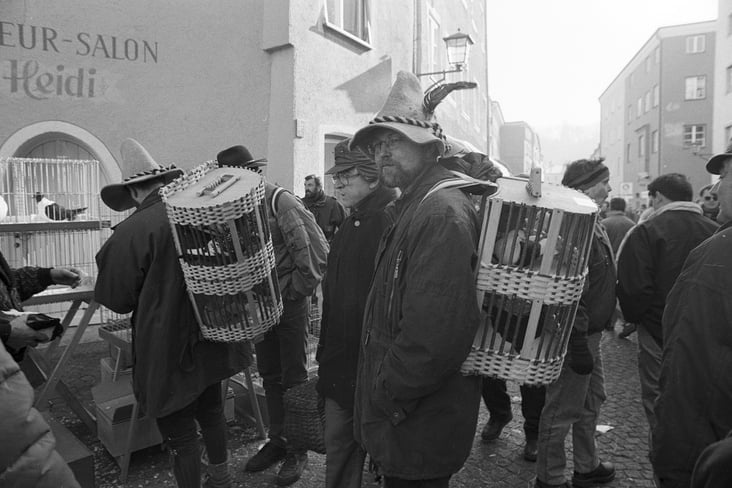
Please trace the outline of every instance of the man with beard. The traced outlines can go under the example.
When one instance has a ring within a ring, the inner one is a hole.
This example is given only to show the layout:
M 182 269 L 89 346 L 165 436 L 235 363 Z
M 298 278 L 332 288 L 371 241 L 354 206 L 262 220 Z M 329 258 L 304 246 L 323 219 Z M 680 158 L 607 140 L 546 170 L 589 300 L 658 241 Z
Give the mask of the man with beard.
M 460 369 L 470 350 L 479 322 L 479 311 L 474 274 L 478 261 L 476 249 L 479 235 L 479 222 L 470 198 L 459 189 L 437 186 L 453 176 L 437 162 L 446 147 L 440 126 L 430 121 L 432 113 L 423 104 L 422 88 L 414 74 L 400 71 L 383 108 L 369 124 L 356 132 L 350 147 L 364 148 L 375 159 L 382 184 L 402 191 L 393 206 L 395 222 L 383 236 L 377 252 L 373 282 L 365 307 L 354 411 L 354 435 L 385 478 L 385 487 L 447 487 L 451 476 L 460 469 L 470 453 L 476 426 L 481 387 L 480 376 L 462 376 Z
M 335 233 L 344 221 L 346 214 L 343 205 L 333 197 L 325 194 L 322 187 L 322 181 L 317 175 L 308 175 L 305 179 L 305 197 L 302 199 L 305 206 L 314 216 L 316 221 L 326 237 L 329 244 Z

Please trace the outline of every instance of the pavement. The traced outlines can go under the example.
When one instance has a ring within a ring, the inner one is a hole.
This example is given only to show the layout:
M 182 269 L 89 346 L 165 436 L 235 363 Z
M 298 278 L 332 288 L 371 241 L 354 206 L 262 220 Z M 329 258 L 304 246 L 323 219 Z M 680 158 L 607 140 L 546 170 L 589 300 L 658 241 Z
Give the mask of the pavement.
M 648 427 L 641 403 L 637 366 L 637 346 L 635 333 L 625 340 L 616 336 L 621 329 L 619 323 L 614 331 L 603 332 L 602 346 L 607 398 L 602 408 L 596 440 L 601 459 L 615 463 L 617 474 L 615 481 L 602 486 L 611 488 L 653 487 L 652 469 L 647 454 Z M 534 465 L 522 458 L 524 438 L 518 385 L 509 382 L 508 389 L 511 396 L 514 420 L 507 425 L 499 439 L 488 444 L 481 442 L 480 431 L 489 418 L 485 406 L 481 409 L 472 451 L 464 467 L 451 480 L 451 488 L 533 487 Z M 168 466 L 167 454 L 158 446 L 135 452 L 132 456 L 127 484 L 119 483 L 120 469 L 98 439 L 77 419 L 60 398 L 53 398 L 49 404 L 49 413 L 66 426 L 93 452 L 97 488 L 134 487 L 176 487 Z M 91 387 L 100 381 L 100 359 L 109 354 L 108 343 L 99 340 L 93 327 L 75 351 L 62 378 L 92 411 Z M 231 450 L 231 464 L 235 477 L 235 486 L 253 488 L 275 486 L 277 466 L 260 473 L 243 473 L 245 462 L 262 444 L 254 427 L 239 418 L 229 424 L 229 446 Z M 291 486 L 295 488 L 324 487 L 325 456 L 310 452 L 308 465 L 301 479 Z M 571 435 L 567 438 L 567 478 L 572 479 Z M 372 481 L 372 475 L 365 474 L 363 488 L 376 488 L 380 485 Z

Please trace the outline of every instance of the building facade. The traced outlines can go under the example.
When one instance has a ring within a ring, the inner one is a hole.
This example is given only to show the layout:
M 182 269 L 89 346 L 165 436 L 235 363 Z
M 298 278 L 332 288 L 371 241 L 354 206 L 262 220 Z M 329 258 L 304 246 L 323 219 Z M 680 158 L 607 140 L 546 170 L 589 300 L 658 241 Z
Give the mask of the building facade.
M 732 136 L 732 0 L 719 0 L 718 17 L 716 31 L 715 83 L 714 92 L 715 103 L 714 108 L 714 123 L 712 153 L 719 153 L 724 151 Z
M 515 175 L 524 174 L 528 174 L 532 167 L 543 167 L 541 147 L 539 137 L 529 125 L 523 121 L 505 122 L 500 128 L 500 132 L 499 141 L 501 160 L 509 169 Z
M 686 174 L 696 190 L 709 183 L 709 176 L 704 169 L 704 164 L 713 145 L 713 131 L 715 44 L 715 22 L 711 21 L 659 28 L 634 56 L 600 97 L 601 111 L 601 133 L 600 152 L 610 166 L 613 194 L 623 196 L 637 206 L 647 202 L 647 184 L 661 174 L 676 172 Z
M 447 74 L 446 80 L 475 81 L 477 89 L 455 92 L 437 109 L 437 118 L 447 132 L 485 151 L 488 138 L 488 107 L 486 57 L 486 9 L 484 1 L 398 0 L 387 5 L 368 0 L 222 0 L 206 6 L 195 2 L 149 2 L 134 0 L 110 4 L 91 1 L 12 0 L 4 2 L 0 14 L 0 110 L 7 115 L 0 120 L 0 157 L 37 155 L 100 160 L 102 185 L 119 179 L 118 154 L 121 141 L 130 136 L 140 141 L 161 164 L 173 162 L 186 169 L 213 158 L 221 148 L 244 143 L 256 157 L 268 157 L 267 178 L 301 194 L 305 175 L 323 173 L 332 163 L 334 145 L 364 124 L 379 110 L 398 71 L 426 72 L 448 69 L 443 38 L 459 30 L 470 35 L 474 43 L 467 67 L 462 72 Z M 437 79 L 421 77 L 425 89 Z

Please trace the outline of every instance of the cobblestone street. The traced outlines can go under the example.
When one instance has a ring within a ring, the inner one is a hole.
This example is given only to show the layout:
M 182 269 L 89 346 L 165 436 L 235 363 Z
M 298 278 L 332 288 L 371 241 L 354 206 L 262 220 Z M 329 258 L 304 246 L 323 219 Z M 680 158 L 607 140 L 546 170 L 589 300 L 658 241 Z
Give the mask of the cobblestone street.
M 600 426 L 606 426 L 608 432 L 596 434 L 601 459 L 615 462 L 617 473 L 616 481 L 604 486 L 614 488 L 653 487 L 651 467 L 647 457 L 647 425 L 641 406 L 636 361 L 635 334 L 628 339 L 619 339 L 616 332 L 604 332 L 602 344 L 606 383 L 607 400 L 602 409 Z M 509 383 L 514 419 L 504 430 L 499 440 L 486 444 L 480 440 L 480 431 L 488 418 L 487 410 L 482 406 L 472 453 L 463 469 L 452 478 L 452 488 L 533 487 L 534 464 L 523 460 L 522 454 L 524 438 L 518 385 Z M 98 488 L 128 487 L 174 487 L 175 483 L 169 473 L 166 455 L 157 446 L 133 454 L 127 485 L 119 483 L 119 468 L 98 440 L 90 434 L 59 400 L 51 407 L 51 413 L 77 435 L 94 453 L 97 484 Z M 255 429 L 237 422 L 230 425 L 230 444 L 236 487 L 274 487 L 277 467 L 255 474 L 243 473 L 243 465 L 264 441 L 257 439 Z M 99 380 L 99 360 L 107 351 L 103 341 L 80 344 L 63 379 L 92 407 L 89 389 Z M 310 453 L 309 463 L 301 480 L 294 484 L 293 488 L 312 488 L 324 486 L 324 456 Z M 567 477 L 571 477 L 572 471 L 569 435 Z M 368 488 L 377 488 L 368 475 L 363 485 Z

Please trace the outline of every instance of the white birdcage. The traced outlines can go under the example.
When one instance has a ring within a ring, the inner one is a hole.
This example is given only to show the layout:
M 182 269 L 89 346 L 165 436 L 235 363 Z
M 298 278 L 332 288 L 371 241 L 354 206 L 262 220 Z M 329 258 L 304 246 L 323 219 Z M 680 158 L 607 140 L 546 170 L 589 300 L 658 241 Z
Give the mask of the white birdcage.
M 499 190 L 484 202 L 479 254 L 481 258 L 477 278 L 478 298 L 482 308 L 482 320 L 471 351 L 462 368 L 464 374 L 478 374 L 517 381 L 523 384 L 549 384 L 559 376 L 587 271 L 587 261 L 598 207 L 588 197 L 577 191 L 554 185 L 541 185 L 539 171 L 538 179 L 502 178 L 498 180 Z
M 98 160 L 19 158 L 0 158 L 0 249 L 11 267 L 33 266 L 46 267 L 75 267 L 92 278 L 96 275 L 95 256 L 104 241 L 110 235 L 110 212 L 100 202 L 100 170 Z M 40 307 L 47 313 L 63 313 L 64 305 L 45 305 Z

